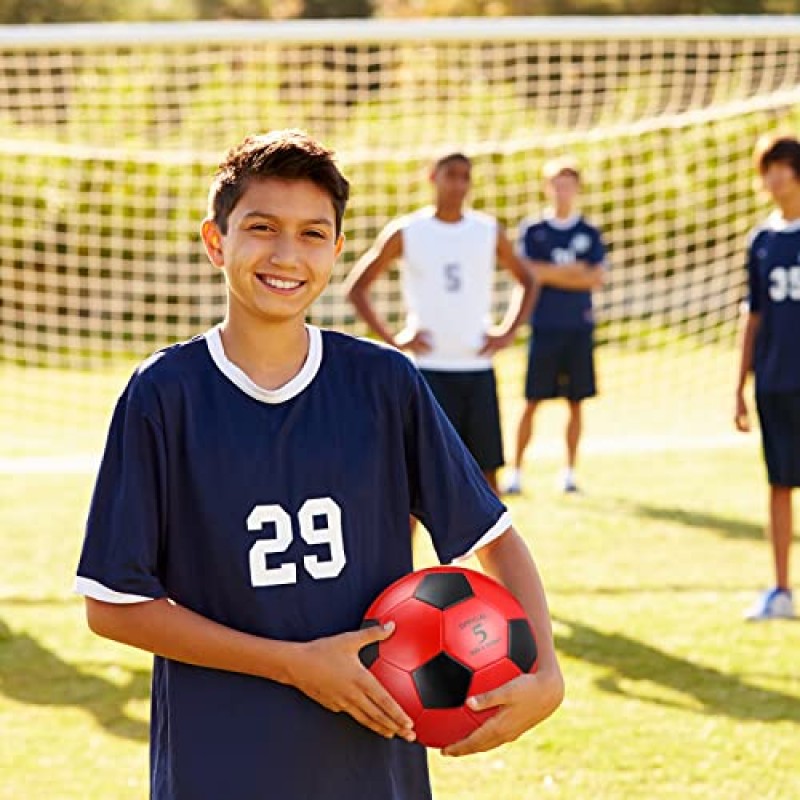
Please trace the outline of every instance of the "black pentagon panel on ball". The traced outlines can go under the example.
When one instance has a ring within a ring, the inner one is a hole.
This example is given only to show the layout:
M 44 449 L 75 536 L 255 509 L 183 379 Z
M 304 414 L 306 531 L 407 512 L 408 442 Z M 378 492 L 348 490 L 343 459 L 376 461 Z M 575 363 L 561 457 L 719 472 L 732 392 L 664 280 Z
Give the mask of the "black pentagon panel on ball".
M 366 668 L 370 668 L 379 656 L 379 642 L 374 642 L 361 648 L 358 655 L 361 662 Z M 379 621 L 372 619 L 365 619 L 359 628 L 364 629 L 379 626 Z
M 414 671 L 412 676 L 423 706 L 428 709 L 438 709 L 455 708 L 463 705 L 466 700 L 472 677 L 471 670 L 445 653 L 441 653 Z
M 523 673 L 528 673 L 536 661 L 538 652 L 535 640 L 528 621 L 523 619 L 509 620 L 508 627 L 508 656 Z
M 415 598 L 439 609 L 444 610 L 474 596 L 473 590 L 466 576 L 459 573 L 442 572 L 425 576 L 414 593 Z

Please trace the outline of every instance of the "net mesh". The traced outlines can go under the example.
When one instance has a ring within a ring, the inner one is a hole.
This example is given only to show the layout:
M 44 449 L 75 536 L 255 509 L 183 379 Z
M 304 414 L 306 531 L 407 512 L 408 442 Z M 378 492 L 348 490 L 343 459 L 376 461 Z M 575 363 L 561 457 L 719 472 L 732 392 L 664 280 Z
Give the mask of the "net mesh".
M 59 35 L 28 45 L 0 38 L 0 449 L 5 456 L 77 455 L 100 448 L 111 404 L 132 364 L 159 346 L 191 336 L 218 321 L 224 310 L 224 286 L 202 251 L 198 233 L 209 180 L 225 149 L 249 133 L 298 125 L 335 148 L 353 188 L 345 226 L 348 241 L 329 290 L 312 309 L 315 323 L 363 333 L 340 289 L 343 277 L 389 219 L 431 201 L 425 170 L 432 155 L 451 146 L 474 156 L 472 204 L 498 217 L 515 236 L 519 220 L 541 210 L 540 171 L 545 159 L 566 154 L 576 157 L 584 171 L 583 212 L 604 231 L 611 267 L 607 286 L 597 295 L 600 391 L 587 436 L 598 441 L 691 440 L 727 432 L 735 370 L 735 324 L 744 290 L 743 251 L 747 232 L 767 209 L 753 188 L 753 142 L 767 130 L 797 130 L 800 119 L 800 27 L 787 23 L 756 37 L 747 19 L 703 35 L 660 27 L 658 40 L 643 26 L 633 33 L 609 19 L 587 31 L 585 21 L 563 22 L 556 37 L 541 21 L 522 20 L 502 36 L 488 19 L 453 38 L 420 35 L 420 26 L 353 22 L 335 27 L 336 35 L 304 37 L 305 28 L 250 24 L 247 36 L 226 41 L 203 26 L 180 25 L 180 37 L 147 36 L 148 28 L 95 30 L 90 43 Z M 499 358 L 507 436 L 522 390 L 525 353 L 520 348 Z M 398 322 L 403 310 L 396 274 L 377 282 L 373 295 L 383 313 Z M 496 297 L 498 315 L 508 298 L 509 282 L 498 274 Z

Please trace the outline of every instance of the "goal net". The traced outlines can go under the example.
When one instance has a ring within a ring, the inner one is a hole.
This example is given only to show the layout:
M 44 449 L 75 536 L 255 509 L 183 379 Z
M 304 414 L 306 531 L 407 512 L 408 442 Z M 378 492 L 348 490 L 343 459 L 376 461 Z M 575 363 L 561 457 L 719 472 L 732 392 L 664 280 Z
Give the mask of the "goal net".
M 346 219 L 347 246 L 329 290 L 312 311 L 314 323 L 363 333 L 341 291 L 341 279 L 389 219 L 431 201 L 425 170 L 431 156 L 453 146 L 474 157 L 473 205 L 498 217 L 515 237 L 519 220 L 542 209 L 540 173 L 544 160 L 569 153 L 584 171 L 583 212 L 603 230 L 611 254 L 608 283 L 596 297 L 600 397 L 590 407 L 586 446 L 684 445 L 728 436 L 736 369 L 735 328 L 744 289 L 744 251 L 747 232 L 769 210 L 754 188 L 751 154 L 756 138 L 771 130 L 800 130 L 800 22 L 792 18 L 516 19 L 47 26 L 0 29 L 0 458 L 61 457 L 74 464 L 100 450 L 113 401 L 134 363 L 160 346 L 192 335 L 219 321 L 225 308 L 220 274 L 207 263 L 198 235 L 209 180 L 224 151 L 248 133 L 289 126 L 302 127 L 334 148 L 354 190 Z M 499 358 L 505 431 L 510 440 L 522 391 L 526 353 L 520 345 Z M 399 322 L 402 301 L 395 275 L 378 282 L 373 293 L 383 312 Z M 508 299 L 509 282 L 497 276 L 497 313 Z

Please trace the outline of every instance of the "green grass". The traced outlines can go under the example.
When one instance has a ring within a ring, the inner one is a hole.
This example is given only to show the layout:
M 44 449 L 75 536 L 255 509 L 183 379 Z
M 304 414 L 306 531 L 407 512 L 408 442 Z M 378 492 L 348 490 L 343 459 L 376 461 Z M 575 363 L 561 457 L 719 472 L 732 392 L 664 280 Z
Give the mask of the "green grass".
M 553 487 L 558 462 L 541 458 L 528 468 L 529 494 L 509 503 L 517 525 L 530 542 L 547 586 L 567 689 L 567 701 L 556 716 L 517 742 L 494 752 L 457 761 L 431 757 L 437 800 L 523 800 L 545 798 L 699 798 L 791 800 L 800 796 L 797 744 L 800 739 L 800 623 L 749 625 L 740 621 L 740 610 L 769 576 L 769 557 L 761 532 L 765 494 L 759 454 L 752 441 L 738 448 L 586 457 L 581 470 L 587 494 L 565 499 Z M 69 594 L 92 479 L 87 475 L 4 475 L 0 476 L 0 773 L 0 799 L 140 800 L 146 796 L 149 657 L 95 637 L 84 626 L 81 601 Z M 430 547 L 422 544 L 419 565 L 430 563 Z

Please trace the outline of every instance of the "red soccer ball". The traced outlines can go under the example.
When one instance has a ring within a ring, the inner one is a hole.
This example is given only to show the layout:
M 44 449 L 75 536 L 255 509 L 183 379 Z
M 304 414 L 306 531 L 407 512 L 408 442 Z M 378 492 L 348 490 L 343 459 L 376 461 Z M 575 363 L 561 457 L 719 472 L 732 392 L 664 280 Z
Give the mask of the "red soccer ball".
M 418 742 L 429 747 L 441 748 L 462 739 L 495 713 L 497 708 L 475 713 L 465 705 L 467 698 L 495 688 L 522 674 L 535 672 L 537 668 L 537 648 L 534 634 L 523 609 L 514 596 L 498 582 L 479 572 L 457 567 L 434 567 L 411 573 L 394 582 L 379 595 L 366 612 L 362 627 L 395 622 L 395 631 L 387 640 L 364 647 L 360 654 L 362 661 L 413 720 Z

